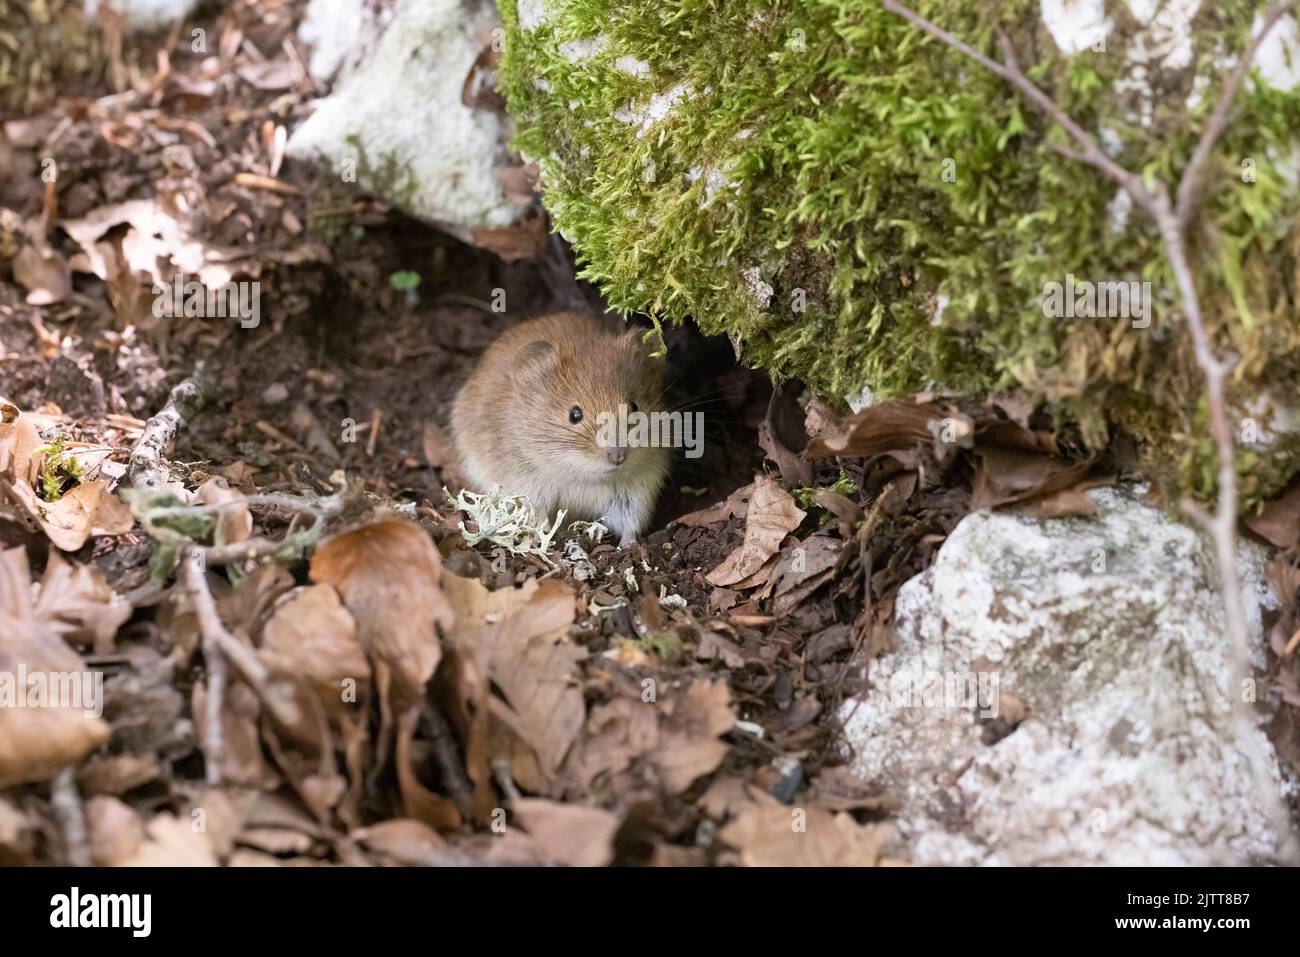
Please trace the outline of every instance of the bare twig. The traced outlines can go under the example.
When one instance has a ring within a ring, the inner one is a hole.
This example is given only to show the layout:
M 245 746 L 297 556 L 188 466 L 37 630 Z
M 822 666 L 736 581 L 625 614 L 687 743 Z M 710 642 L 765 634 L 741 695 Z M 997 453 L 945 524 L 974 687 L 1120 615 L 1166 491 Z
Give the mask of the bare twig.
M 206 402 L 206 379 L 201 363 L 193 375 L 179 383 L 171 392 L 162 410 L 146 422 L 143 434 L 131 452 L 126 483 L 135 488 L 160 488 L 168 479 L 168 474 L 162 462 L 162 452 L 173 441 L 178 430 L 186 425 Z
M 181 561 L 182 579 L 194 605 L 210 676 L 221 665 L 213 665 L 218 657 L 228 660 L 243 681 L 253 690 L 259 700 L 280 723 L 287 726 L 295 726 L 301 717 L 291 698 L 276 693 L 271 673 L 252 649 L 231 635 L 222 622 L 206 578 L 201 547 L 193 546 L 186 549 Z M 209 726 L 208 739 L 205 743 L 205 758 L 211 761 L 212 730 Z M 212 703 L 213 686 L 209 684 L 209 720 L 215 707 L 218 718 L 221 710 Z M 209 784 L 213 772 L 209 769 Z
M 979 63 L 1010 83 L 1080 145 L 1077 151 L 1047 143 L 1049 149 L 1093 167 L 1126 191 L 1153 219 L 1161 237 L 1178 289 L 1196 360 L 1205 382 L 1211 429 L 1218 461 L 1218 490 L 1213 514 L 1188 499 L 1182 508 L 1209 533 L 1214 541 L 1227 627 L 1234 651 L 1233 713 L 1243 730 L 1254 729 L 1253 717 L 1243 691 L 1253 671 L 1243 597 L 1236 569 L 1238 507 L 1235 446 L 1228 418 L 1224 383 L 1233 366 L 1215 356 L 1204 321 L 1186 243 L 1208 158 L 1230 122 L 1234 100 L 1266 35 L 1283 15 L 1295 8 L 1294 0 L 1275 0 L 1266 12 L 1261 28 L 1249 43 L 1203 129 L 1198 144 L 1178 183 L 1176 206 L 1163 182 L 1149 188 L 1141 177 L 1119 166 L 1056 102 L 1029 80 L 1018 65 L 1009 39 L 999 34 L 1003 62 L 994 61 L 895 0 L 881 0 L 882 6 Z M 1251 759 L 1252 770 L 1262 785 L 1268 785 L 1264 762 Z M 1293 844 L 1288 827 L 1280 831 L 1287 844 Z
M 61 827 L 68 863 L 73 866 L 88 867 L 92 864 L 83 805 L 77 787 L 73 767 L 65 768 L 56 775 L 51 784 L 51 807 Z
M 468 778 L 458 751 L 457 739 L 437 702 L 429 701 L 426 710 L 432 746 L 432 755 L 439 771 L 441 784 L 456 806 L 459 813 L 468 820 L 473 814 L 473 787 Z
M 1251 68 L 1256 54 L 1264 39 L 1282 16 L 1294 9 L 1294 0 L 1281 0 L 1272 4 L 1265 14 L 1259 31 L 1247 46 L 1208 120 L 1196 149 L 1183 174 L 1178 191 L 1176 212 L 1180 227 L 1184 232 L 1189 228 L 1194 211 L 1203 170 L 1215 144 L 1222 135 L 1232 117 L 1232 105 Z

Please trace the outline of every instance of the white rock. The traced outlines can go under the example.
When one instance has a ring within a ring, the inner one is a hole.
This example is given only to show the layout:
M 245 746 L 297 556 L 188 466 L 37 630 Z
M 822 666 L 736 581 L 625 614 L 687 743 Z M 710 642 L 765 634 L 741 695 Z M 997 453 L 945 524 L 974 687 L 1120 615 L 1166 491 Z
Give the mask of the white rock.
M 358 64 L 364 53 L 371 49 L 381 34 L 383 24 L 387 19 L 387 9 L 378 10 L 364 0 L 311 0 L 298 30 L 298 38 L 311 49 L 307 72 L 319 83 L 327 83 L 345 68 L 353 68 Z
M 1300 85 L 1300 30 L 1295 19 L 1289 14 L 1280 18 L 1260 45 L 1256 54 L 1255 64 L 1261 77 L 1267 85 L 1287 93 Z M 1257 35 L 1263 24 L 1263 16 L 1257 11 L 1252 28 L 1252 36 Z
M 176 20 L 185 18 L 198 6 L 199 0 L 104 0 L 105 5 L 123 15 L 125 29 L 129 32 L 148 32 L 170 27 Z M 100 0 L 85 0 L 85 10 L 88 16 L 94 16 L 100 5 Z
M 1215 586 L 1212 549 L 1199 533 L 1141 502 L 1133 490 L 1098 490 L 1096 516 L 1042 521 L 1004 512 L 971 514 L 958 524 L 929 570 L 902 586 L 895 605 L 899 648 L 872 665 L 869 694 L 844 706 L 847 739 L 855 752 L 855 772 L 903 799 L 899 825 L 917 864 L 1217 864 L 1274 861 L 1286 855 L 1278 834 L 1283 799 L 1297 784 L 1280 770 L 1273 749 L 1259 727 L 1237 730 L 1232 718 L 1232 655 Z M 1264 665 L 1261 607 L 1274 604 L 1264 578 L 1265 550 L 1246 543 L 1239 555 L 1258 668 Z M 1028 715 L 1010 734 L 993 719 L 1015 704 L 1022 702 Z
M 497 171 L 509 161 L 503 117 L 491 110 L 467 108 L 461 101 L 462 85 L 481 49 L 480 30 L 499 25 L 494 5 L 484 0 L 399 0 L 388 26 L 359 65 L 347 72 L 335 91 L 317 103 L 315 113 L 292 133 L 288 146 L 288 155 L 299 158 L 321 157 L 342 176 L 352 169 L 361 186 L 385 196 L 410 212 L 468 241 L 474 229 L 512 225 L 523 212 L 505 198 Z

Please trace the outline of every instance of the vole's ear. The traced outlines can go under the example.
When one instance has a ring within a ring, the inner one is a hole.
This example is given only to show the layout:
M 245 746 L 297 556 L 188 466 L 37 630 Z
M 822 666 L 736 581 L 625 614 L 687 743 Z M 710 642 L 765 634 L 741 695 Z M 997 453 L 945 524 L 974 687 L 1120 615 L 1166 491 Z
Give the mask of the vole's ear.
M 556 364 L 557 354 L 553 344 L 542 340 L 537 340 L 525 344 L 516 352 L 512 368 L 512 374 L 515 379 L 522 381 L 535 381 L 550 372 Z

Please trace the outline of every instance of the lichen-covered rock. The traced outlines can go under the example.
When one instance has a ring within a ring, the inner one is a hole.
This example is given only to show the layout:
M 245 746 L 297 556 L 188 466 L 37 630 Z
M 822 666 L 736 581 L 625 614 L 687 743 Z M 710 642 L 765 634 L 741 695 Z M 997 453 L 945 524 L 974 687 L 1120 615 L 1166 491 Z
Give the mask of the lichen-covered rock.
M 199 0 L 86 0 L 85 5 L 88 13 L 94 14 L 101 4 L 110 7 L 122 16 L 125 29 L 130 32 L 148 32 L 170 27 L 178 20 L 186 18 L 199 5 Z
M 337 174 L 468 241 L 475 230 L 510 226 L 524 211 L 505 196 L 499 172 L 510 163 L 502 115 L 462 103 L 462 88 L 498 17 L 489 0 L 398 0 L 389 21 L 355 66 L 349 65 L 358 48 L 340 38 L 339 26 L 354 28 L 361 44 L 379 28 L 359 3 L 346 0 L 315 0 L 303 25 L 303 38 L 317 45 L 312 58 L 312 70 L 321 77 L 349 64 L 333 93 L 318 102 L 314 114 L 293 132 L 288 145 L 288 155 L 301 158 L 322 156 Z
M 1202 494 L 1215 483 L 1199 377 L 1185 331 L 1168 262 L 1151 224 L 1100 174 L 1047 148 L 1068 140 L 1001 79 L 875 3 L 858 0 L 691 0 L 666 7 L 657 0 L 499 0 L 507 32 L 502 75 L 521 151 L 539 161 L 548 209 L 612 304 L 731 334 L 751 363 L 810 382 L 823 396 L 894 395 L 936 386 L 969 391 L 1023 387 L 1099 446 L 1115 424 L 1150 440 L 1154 463 Z M 1239 113 L 1212 158 L 1202 214 L 1190 238 L 1203 304 L 1219 351 L 1239 358 L 1231 392 L 1242 451 L 1239 467 L 1246 504 L 1277 491 L 1300 466 L 1300 437 L 1278 430 L 1300 385 L 1300 149 L 1300 40 L 1289 15 L 1275 27 L 1239 100 Z M 1003 28 L 1036 81 L 1125 165 L 1176 184 L 1231 68 L 1260 20 L 1265 0 L 1040 0 L 915 0 L 920 12 L 983 51 L 996 54 L 995 32 Z M 1149 314 L 1125 317 L 1118 301 L 1099 308 L 1109 319 L 1051 315 L 1049 285 L 1070 279 L 1095 283 L 1149 283 Z
M 1199 533 L 1138 500 L 1133 489 L 1091 492 L 1099 507 L 1096 516 L 1042 521 L 1014 514 L 981 512 L 966 517 L 942 547 L 932 568 L 903 586 L 896 603 L 897 650 L 872 663 L 869 693 L 843 707 L 856 773 L 902 798 L 899 824 L 913 861 L 923 864 L 1218 864 L 1274 861 L 1287 854 L 1279 840 L 1283 795 L 1294 791 L 1261 728 L 1239 729 L 1233 718 L 1233 659 L 1214 579 L 1212 549 Z M 1257 667 L 1264 666 L 1261 608 L 1274 603 L 1264 578 L 1265 550 L 1246 543 L 1239 555 Z

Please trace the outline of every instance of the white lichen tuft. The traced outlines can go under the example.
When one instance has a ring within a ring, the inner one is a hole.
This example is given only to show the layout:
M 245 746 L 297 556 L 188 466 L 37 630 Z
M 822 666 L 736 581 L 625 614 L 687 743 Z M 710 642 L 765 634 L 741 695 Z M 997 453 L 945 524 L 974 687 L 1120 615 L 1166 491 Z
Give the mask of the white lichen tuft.
M 681 100 L 688 99 L 693 91 L 689 84 L 678 84 L 664 93 L 652 95 L 647 103 L 638 107 L 630 106 L 615 111 L 614 118 L 624 123 L 636 126 L 638 140 L 647 135 L 654 126 L 670 115 L 674 106 Z
M 741 276 L 747 291 L 759 311 L 767 309 L 774 292 L 773 287 L 764 281 L 758 266 L 752 266 L 742 271 Z
M 517 13 L 520 27 L 525 30 L 533 30 L 547 21 L 552 13 L 546 0 L 517 0 Z
M 1127 228 L 1132 207 L 1132 196 L 1125 190 L 1119 188 L 1107 207 L 1108 220 L 1111 230 L 1116 233 L 1123 233 Z
M 614 64 L 615 68 L 629 75 L 639 77 L 649 76 L 650 71 L 650 67 L 648 63 L 635 57 L 629 55 L 625 55 L 618 58 Z
M 563 523 L 565 512 L 561 510 L 548 530 L 548 518 L 524 496 L 507 494 L 497 485 L 487 493 L 478 493 L 462 490 L 453 497 L 448 490 L 444 490 L 457 508 L 465 513 L 470 527 L 464 522 L 459 523 L 458 528 L 467 543 L 473 546 L 485 541 L 504 548 L 513 555 L 522 556 L 533 555 L 551 564 L 557 564 L 550 555 L 553 539 Z
M 1131 61 L 1160 66 L 1170 70 L 1180 70 L 1191 64 L 1193 56 L 1193 36 L 1191 25 L 1201 5 L 1201 0 L 1166 0 L 1162 4 L 1152 0 L 1129 0 L 1128 5 L 1133 16 L 1147 28 L 1137 33 L 1129 50 Z
M 559 44 L 556 51 L 571 63 L 578 63 L 596 56 L 606 48 L 609 42 L 607 37 L 601 36 L 572 40 Z
M 1061 52 L 1068 56 L 1076 54 L 1097 44 L 1109 35 L 1115 24 L 1105 15 L 1104 0 L 1041 0 L 1041 17 Z

